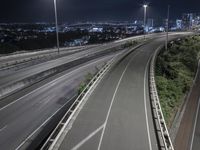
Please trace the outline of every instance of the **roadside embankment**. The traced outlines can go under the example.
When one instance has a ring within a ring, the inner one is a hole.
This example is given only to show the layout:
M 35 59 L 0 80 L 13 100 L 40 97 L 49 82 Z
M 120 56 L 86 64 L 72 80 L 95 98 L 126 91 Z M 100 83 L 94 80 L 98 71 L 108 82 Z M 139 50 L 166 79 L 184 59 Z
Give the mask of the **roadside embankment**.
M 173 122 L 176 115 L 181 109 L 183 105 L 192 86 L 195 75 L 197 70 L 198 62 L 200 54 L 200 36 L 192 36 L 174 41 L 170 43 L 168 50 L 162 50 L 157 58 L 156 65 L 155 74 L 156 72 L 156 83 L 159 97 L 165 119 L 168 127 L 170 128 Z

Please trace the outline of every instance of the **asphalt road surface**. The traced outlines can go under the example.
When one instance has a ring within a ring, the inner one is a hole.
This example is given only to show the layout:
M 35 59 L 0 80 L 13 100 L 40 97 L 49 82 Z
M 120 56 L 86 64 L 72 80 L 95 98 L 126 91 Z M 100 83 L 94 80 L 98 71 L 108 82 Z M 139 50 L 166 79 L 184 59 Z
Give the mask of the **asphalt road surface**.
M 109 71 L 93 92 L 80 112 L 73 120 L 63 133 L 67 133 L 63 139 L 62 134 L 53 149 L 66 150 L 86 150 L 90 149 L 95 150 L 136 150 L 154 150 L 158 149 L 156 134 L 154 127 L 150 103 L 148 81 L 149 64 L 151 56 L 160 45 L 164 43 L 165 38 L 159 38 L 139 48 L 123 59 Z M 179 37 L 178 34 L 174 36 L 170 36 L 170 38 Z
M 35 131 L 49 118 L 66 103 L 67 103 L 70 98 L 77 92 L 76 90 L 79 85 L 84 79 L 86 75 L 90 72 L 94 73 L 97 69 L 94 67 L 99 67 L 103 65 L 107 61 L 111 59 L 115 55 L 105 56 L 105 57 L 93 60 L 85 64 L 83 64 L 69 72 L 67 72 L 63 75 L 58 78 L 51 81 L 25 94 L 23 93 L 17 98 L 13 100 L 11 96 L 11 100 L 7 99 L 6 102 L 11 101 L 12 102 L 1 105 L 0 110 L 0 149 L 5 150 L 10 150 L 15 149 L 21 145 L 27 138 L 29 136 Z
M 104 64 L 104 62 L 111 59 L 114 55 L 112 56 L 106 56 L 91 61 L 81 65 L 69 71 L 67 71 L 61 76 L 37 87 L 29 91 L 20 91 L 13 95 L 17 95 L 16 97 L 12 96 L 7 97 L 5 101 L 0 101 L 0 149 L 7 150 L 19 148 L 23 145 L 27 138 L 29 137 L 60 109 L 63 105 L 67 103 L 70 98 L 75 94 L 75 90 L 88 72 L 93 71 L 97 65 Z M 119 104 L 113 103 L 118 111 L 118 106 L 125 105 L 121 109 L 127 108 L 127 112 L 124 113 L 125 118 L 121 119 L 121 113 L 117 111 L 118 119 L 115 121 L 127 122 L 126 124 L 119 134 L 122 134 L 121 139 L 125 138 L 126 140 L 133 138 L 137 140 L 143 140 L 142 145 L 145 147 L 157 147 L 155 143 L 155 132 L 153 131 L 152 120 L 149 103 L 149 97 L 144 95 L 141 91 L 145 90 L 147 95 L 148 91 L 148 74 L 144 75 L 147 69 L 148 60 L 155 49 L 164 39 L 160 38 L 138 50 L 138 54 L 132 54 L 134 59 L 128 57 L 121 62 L 119 66 L 115 70 L 114 78 L 110 77 L 108 81 L 112 87 L 107 86 L 101 90 L 104 91 L 110 91 L 110 96 L 114 97 L 112 91 L 116 89 L 116 84 L 120 83 L 117 90 L 122 92 L 120 95 L 124 94 L 123 88 L 127 89 L 127 94 L 129 93 L 133 100 L 128 107 L 127 105 L 130 99 L 124 99 L 127 100 L 123 102 L 119 101 Z M 102 110 L 100 116 L 104 120 L 106 115 L 111 101 L 105 93 L 105 101 L 108 102 L 103 104 Z M 135 84 L 128 83 L 124 78 L 129 78 L 135 76 L 134 80 Z M 124 131 L 136 134 L 136 137 L 131 134 L 126 137 Z M 128 92 L 129 88 L 138 89 L 134 92 Z M 111 110 L 110 115 L 116 116 L 113 111 L 114 109 Z M 133 124 L 132 130 L 127 131 L 128 127 L 132 126 Z M 132 142 L 137 148 L 140 144 Z M 135 130 L 137 126 L 141 126 L 140 130 Z M 128 66 L 124 73 L 123 67 Z M 120 45 L 121 43 L 126 41 L 115 42 Z M 112 121 L 107 120 L 107 123 L 112 123 Z M 110 136 L 106 131 L 105 136 Z M 115 96 L 116 97 L 112 100 L 116 102 L 115 98 L 119 98 Z M 91 116 L 95 119 L 99 117 Z M 107 126 L 103 128 L 107 131 Z M 109 47 L 113 47 L 112 43 Z M 129 69 L 133 67 L 133 71 Z M 132 71 L 132 75 L 128 74 Z M 143 109 L 145 105 L 147 109 Z M 146 96 L 146 101 L 143 100 Z M 103 144 L 106 141 L 102 140 Z M 143 117 L 145 114 L 145 121 Z M 105 45 L 103 46 L 107 47 L 109 46 Z M 130 111 L 134 109 L 134 112 Z M 127 119 L 131 119 L 128 122 Z M 156 37 L 161 37 L 157 35 Z M 119 83 L 119 78 L 121 79 Z M 148 135 L 147 131 L 149 130 Z M 11 77 L 10 81 L 12 81 Z M 96 108 L 97 104 L 95 104 Z
M 200 110 L 199 112 L 200 106 L 200 102 L 199 100 L 197 107 L 198 107 L 197 110 L 197 116 L 195 122 L 194 130 L 194 134 L 192 138 L 193 138 L 192 141 L 192 143 L 191 150 L 199 150 L 200 148 Z
M 200 99 L 200 92 L 199 94 L 200 88 L 200 65 L 195 79 L 195 82 L 189 95 L 186 106 L 185 111 L 183 115 L 179 129 L 175 140 L 175 150 L 199 150 L 200 148 L 200 110 L 199 112 L 200 106 L 200 102 L 199 97 Z

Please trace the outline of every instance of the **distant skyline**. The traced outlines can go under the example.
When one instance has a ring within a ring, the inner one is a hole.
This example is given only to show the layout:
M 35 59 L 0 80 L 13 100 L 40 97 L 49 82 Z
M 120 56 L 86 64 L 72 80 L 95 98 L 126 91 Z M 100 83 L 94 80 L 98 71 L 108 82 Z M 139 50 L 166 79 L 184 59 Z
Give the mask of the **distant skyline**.
M 137 19 L 139 20 L 143 18 L 143 10 L 142 5 L 145 1 L 137 0 L 57 0 L 59 20 L 59 22 L 75 22 L 98 21 L 129 21 Z M 54 22 L 54 13 L 53 0 L 1 0 L 0 9 L 0 23 L 4 23 L 14 22 L 18 23 L 22 22 L 26 23 L 41 22 Z M 157 20 L 161 20 L 166 18 L 167 10 L 168 3 L 171 7 L 170 15 L 172 19 L 180 18 L 182 13 L 187 13 L 200 12 L 200 1 L 196 0 L 164 0 L 166 1 L 158 0 L 149 0 L 148 17 L 153 18 Z

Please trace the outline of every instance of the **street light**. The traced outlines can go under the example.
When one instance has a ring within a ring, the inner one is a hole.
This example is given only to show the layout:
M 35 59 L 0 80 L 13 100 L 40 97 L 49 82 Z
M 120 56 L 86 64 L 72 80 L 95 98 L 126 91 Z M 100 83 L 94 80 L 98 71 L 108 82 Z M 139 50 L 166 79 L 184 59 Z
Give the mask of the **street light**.
M 58 51 L 58 55 L 60 51 L 59 40 L 59 32 L 58 25 L 57 12 L 57 0 L 54 0 L 54 6 L 55 14 L 55 18 L 56 32 L 57 45 Z
M 168 43 L 169 31 L 169 17 L 170 13 L 169 15 L 170 11 L 170 5 L 168 5 L 167 19 L 167 22 L 166 27 L 167 25 L 166 30 L 166 37 L 165 48 L 167 51 L 168 47 Z
M 144 37 L 145 39 L 145 35 L 146 31 L 145 32 L 146 26 L 146 19 L 147 9 L 148 5 L 146 4 L 143 5 L 144 9 Z

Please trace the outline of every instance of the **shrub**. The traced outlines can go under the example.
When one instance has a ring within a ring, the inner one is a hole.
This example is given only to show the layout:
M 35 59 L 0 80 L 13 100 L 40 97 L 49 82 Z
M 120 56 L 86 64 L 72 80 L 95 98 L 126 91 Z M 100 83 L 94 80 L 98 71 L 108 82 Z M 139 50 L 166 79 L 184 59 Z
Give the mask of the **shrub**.
M 166 51 L 163 49 L 159 55 L 156 62 L 156 80 L 157 88 L 164 116 L 168 125 L 169 125 L 175 114 L 183 102 L 183 98 L 185 95 L 189 90 L 192 84 L 193 79 L 196 72 L 197 67 L 198 63 L 198 59 L 200 55 L 200 37 L 198 36 L 193 36 L 195 37 L 191 37 L 183 39 L 182 40 L 171 45 L 171 47 Z

